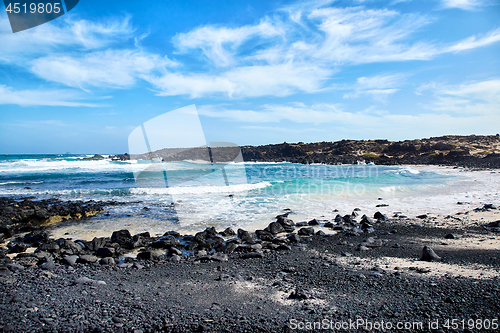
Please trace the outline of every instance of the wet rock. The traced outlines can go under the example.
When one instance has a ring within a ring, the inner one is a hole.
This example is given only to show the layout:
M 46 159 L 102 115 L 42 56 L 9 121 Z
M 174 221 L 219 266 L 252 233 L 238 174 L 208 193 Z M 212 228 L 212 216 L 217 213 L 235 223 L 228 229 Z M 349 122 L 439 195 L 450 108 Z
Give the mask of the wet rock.
M 248 243 L 252 243 L 256 241 L 256 239 L 255 235 L 247 231 L 242 229 L 238 229 L 238 236 L 243 242 Z
M 320 230 L 316 232 L 316 235 L 319 236 L 326 236 L 326 233 L 324 231 Z
M 284 214 L 276 217 L 277 221 L 276 222 L 280 224 L 286 229 L 286 227 L 291 227 L 295 226 L 295 223 L 293 221 L 293 220 L 287 218 L 288 214 Z
M 67 255 L 63 257 L 62 262 L 62 263 L 66 265 L 73 266 L 75 265 L 79 257 L 80 256 L 74 255 Z
M 257 237 L 263 241 L 273 241 L 275 237 L 272 233 L 266 230 L 256 230 L 255 233 Z M 285 230 L 282 227 L 283 231 Z
M 430 247 L 426 246 L 424 246 L 422 252 L 421 261 L 437 261 L 441 260 L 441 256 L 440 258 Z
M 28 247 L 26 244 L 14 243 L 16 244 L 9 243 L 8 245 L 9 251 L 8 249 L 8 253 L 20 253 L 25 252 Z
M 420 214 L 422 215 L 415 216 L 420 219 L 424 219 L 428 218 L 428 215 L 424 214 Z
M 166 235 L 168 236 L 162 236 L 150 245 L 154 248 L 166 248 L 175 247 L 180 245 L 180 241 L 178 239 L 171 235 Z M 204 243 L 204 238 L 203 241 Z
M 109 257 L 106 257 L 102 258 L 99 262 L 100 265 L 115 265 L 115 260 L 113 258 Z
M 174 231 L 168 231 L 166 232 L 165 232 L 163 236 L 173 236 L 177 238 L 179 238 L 181 236 L 178 232 Z
M 106 243 L 111 239 L 104 237 L 100 237 L 102 238 L 95 238 L 90 242 L 85 245 L 90 249 L 88 250 L 90 250 L 94 252 L 98 250 L 99 248 L 104 247 L 105 247 Z
M 339 214 L 337 214 L 334 220 L 336 223 L 342 223 L 344 222 L 343 217 Z
M 325 228 L 332 228 L 336 225 L 334 223 L 330 222 L 326 222 L 324 225 Z
M 227 228 L 222 232 L 221 233 L 222 236 L 227 237 L 231 237 L 236 235 L 236 234 L 232 228 L 229 227 Z
M 182 256 L 182 251 L 178 249 L 175 247 L 171 247 L 168 252 L 168 255 L 171 256 L 175 254 L 176 255 Z
M 60 246 L 55 243 L 51 243 L 47 244 L 42 244 L 39 248 L 39 250 L 49 252 L 53 252 L 57 253 L 60 252 Z
M 389 219 L 386 215 L 381 213 L 381 212 L 378 211 L 374 214 L 374 218 L 380 222 L 385 222 L 389 221 Z
M 315 232 L 313 227 L 305 227 L 298 230 L 298 235 L 303 236 L 310 236 L 314 235 L 314 231 Z
M 308 225 L 312 226 L 316 226 L 320 225 L 319 221 L 317 219 L 313 219 L 313 220 L 308 221 Z
M 31 244 L 31 245 L 36 247 L 40 246 L 41 243 L 46 243 L 49 241 L 49 237 L 47 233 L 45 232 L 32 232 L 23 237 L 23 242 L 26 244 Z
M 456 237 L 458 236 L 452 233 L 449 233 L 445 235 L 444 238 L 447 239 L 456 239 L 460 237 Z
M 77 263 L 82 263 L 86 264 L 93 263 L 97 262 L 99 260 L 98 257 L 97 257 L 93 255 L 82 255 L 78 258 Z
M 344 215 L 342 218 L 344 222 L 348 224 L 352 224 L 356 222 L 355 221 L 352 215 Z
M 54 270 L 55 268 L 55 263 L 51 260 L 50 260 L 46 262 L 41 264 L 39 267 L 43 270 Z
M 229 254 L 234 252 L 237 247 L 238 246 L 234 243 L 227 243 L 225 247 L 223 248 L 223 252 Z
M 279 233 L 285 232 L 285 230 L 281 224 L 277 222 L 273 222 L 269 224 L 268 228 L 271 233 L 275 235 Z
M 83 247 L 82 244 L 73 242 L 72 240 L 62 239 L 56 241 L 60 248 L 60 253 L 64 255 L 68 255 L 79 254 L 83 251 Z
M 97 256 L 102 257 L 113 257 L 115 254 L 115 248 L 109 247 L 102 247 L 104 248 L 99 248 L 96 252 Z
M 287 238 L 291 243 L 299 243 L 301 242 L 301 238 L 298 234 L 292 233 L 294 234 L 290 234 Z
M 361 219 L 361 223 L 370 224 L 368 225 L 373 225 L 374 223 L 374 222 L 371 218 L 366 215 L 363 215 Z
M 207 236 L 206 232 L 202 231 L 204 232 L 199 232 L 195 234 L 194 239 L 197 243 L 202 244 L 204 244 L 206 241 Z
M 123 246 L 130 242 L 130 241 L 132 238 L 132 237 L 129 231 L 125 229 L 123 230 L 115 231 L 112 233 L 111 240 L 113 243 L 117 243 Z
M 145 246 L 148 244 L 150 236 L 145 237 L 143 234 L 137 234 L 139 235 L 134 235 L 130 243 L 129 242 L 131 250 L 132 249 L 140 247 Z M 147 233 L 148 235 L 150 234 L 148 233 Z

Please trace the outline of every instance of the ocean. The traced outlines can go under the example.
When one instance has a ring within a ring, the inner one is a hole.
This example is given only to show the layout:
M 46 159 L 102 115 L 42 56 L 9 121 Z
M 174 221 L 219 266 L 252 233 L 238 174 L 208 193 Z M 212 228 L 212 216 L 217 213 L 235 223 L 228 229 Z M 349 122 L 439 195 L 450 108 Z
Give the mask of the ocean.
M 213 225 L 219 230 L 227 227 L 253 229 L 265 228 L 277 215 L 288 211 L 295 222 L 306 221 L 314 218 L 328 220 L 339 214 L 347 214 L 359 207 L 360 213 L 372 214 L 378 210 L 390 216 L 397 212 L 412 217 L 421 214 L 453 214 L 462 210 L 475 208 L 484 203 L 499 203 L 500 173 L 496 171 L 469 171 L 458 168 L 431 166 L 382 166 L 365 164 L 349 165 L 305 165 L 289 163 L 233 163 L 217 165 L 196 161 L 146 163 L 138 161 L 85 160 L 92 155 L 0 155 L 0 196 L 18 197 L 53 198 L 72 200 L 116 201 L 126 204 L 107 207 L 106 213 L 86 220 L 65 222 L 51 232 L 57 236 L 91 239 L 95 237 L 109 236 L 112 231 L 127 228 L 133 233 L 147 231 L 154 235 L 170 230 L 191 234 Z

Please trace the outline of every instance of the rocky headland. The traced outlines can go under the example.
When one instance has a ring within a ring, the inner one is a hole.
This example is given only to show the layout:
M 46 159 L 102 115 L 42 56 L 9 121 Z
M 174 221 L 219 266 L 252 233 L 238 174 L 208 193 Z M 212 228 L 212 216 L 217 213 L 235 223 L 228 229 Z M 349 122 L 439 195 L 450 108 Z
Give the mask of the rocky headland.
M 482 136 L 477 135 L 461 136 L 450 136 L 444 136 L 394 142 L 386 140 L 343 140 L 334 142 L 298 143 L 287 143 L 258 146 L 241 146 L 242 160 L 252 162 L 289 162 L 305 164 L 312 163 L 339 164 L 355 164 L 361 161 L 383 165 L 416 164 L 441 165 L 457 166 L 473 168 L 500 168 L 500 135 Z M 215 146 L 210 148 L 164 149 L 141 155 L 120 155 L 119 159 L 160 159 L 164 161 L 201 160 L 220 162 L 233 161 L 241 150 L 235 146 L 229 146 L 219 147 Z

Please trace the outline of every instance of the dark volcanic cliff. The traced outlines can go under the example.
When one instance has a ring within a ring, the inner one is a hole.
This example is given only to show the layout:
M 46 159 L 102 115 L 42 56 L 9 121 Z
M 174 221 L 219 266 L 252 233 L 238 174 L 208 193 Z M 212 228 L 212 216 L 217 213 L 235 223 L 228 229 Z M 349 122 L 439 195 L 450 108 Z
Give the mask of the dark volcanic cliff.
M 244 161 L 286 161 L 298 163 L 312 163 L 341 164 L 355 163 L 362 160 L 386 165 L 399 164 L 428 164 L 479 167 L 489 167 L 496 168 L 500 167 L 500 136 L 445 136 L 418 140 L 408 140 L 396 142 L 392 142 L 385 140 L 343 140 L 335 142 L 321 142 L 305 144 L 304 143 L 290 144 L 286 143 L 274 145 L 256 146 L 258 147 L 248 146 L 241 147 Z
M 372 162 L 383 165 L 406 164 L 419 164 L 450 165 L 472 167 L 500 168 L 500 136 L 481 136 L 471 135 L 469 136 L 445 136 L 395 142 L 384 140 L 344 140 L 333 142 L 301 143 L 287 143 L 258 146 L 242 146 L 241 150 L 244 161 L 266 162 L 279 162 L 283 161 L 299 163 L 353 164 L 359 161 Z M 210 160 L 209 152 L 202 148 L 193 148 L 189 149 L 164 149 L 148 154 L 132 156 L 136 159 L 161 158 L 165 161 L 194 160 Z M 234 160 L 239 151 L 236 147 L 228 147 L 224 148 L 212 148 L 210 152 L 214 161 L 223 162 Z

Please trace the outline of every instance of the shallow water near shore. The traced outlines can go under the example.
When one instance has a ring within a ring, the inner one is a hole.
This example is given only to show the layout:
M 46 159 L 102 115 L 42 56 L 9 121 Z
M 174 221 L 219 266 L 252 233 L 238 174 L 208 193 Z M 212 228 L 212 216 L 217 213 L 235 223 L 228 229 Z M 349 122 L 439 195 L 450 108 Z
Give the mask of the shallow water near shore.
M 153 234 L 173 230 L 185 233 L 193 233 L 210 226 L 222 229 L 229 226 L 250 229 L 264 228 L 278 214 L 291 210 L 290 217 L 297 222 L 314 218 L 331 219 L 338 213 L 343 214 L 351 213 L 353 208 L 360 208 L 362 213 L 372 214 L 377 210 L 392 215 L 396 210 L 410 216 L 427 213 L 438 214 L 452 214 L 460 210 L 475 208 L 482 203 L 499 202 L 500 174 L 496 171 L 469 171 L 447 167 L 425 166 L 327 165 L 304 165 L 288 163 L 236 163 L 221 165 L 191 161 L 160 163 L 152 166 L 135 161 L 85 160 L 86 155 L 1 155 L 0 160 L 0 195 L 13 197 L 30 196 L 41 198 L 56 197 L 63 200 L 123 201 L 126 205 L 108 206 L 107 213 L 82 221 L 64 223 L 54 231 L 54 235 L 90 239 L 96 236 L 109 236 L 111 231 L 125 228 L 133 232 L 149 231 Z

